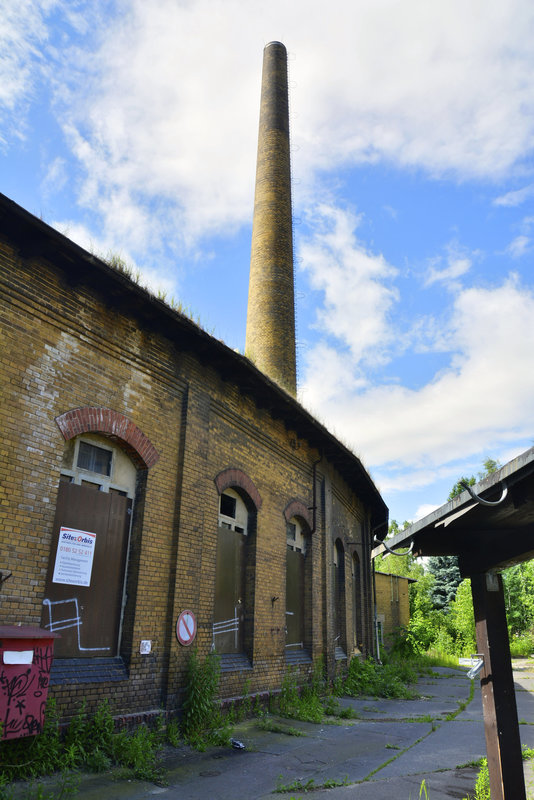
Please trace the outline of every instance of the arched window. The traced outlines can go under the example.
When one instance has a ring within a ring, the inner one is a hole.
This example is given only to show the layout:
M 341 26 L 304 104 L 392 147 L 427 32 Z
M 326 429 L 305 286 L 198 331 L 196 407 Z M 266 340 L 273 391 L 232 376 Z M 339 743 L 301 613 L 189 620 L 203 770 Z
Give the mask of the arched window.
M 286 565 L 286 657 L 287 661 L 298 660 L 298 656 L 309 647 L 311 636 L 311 605 L 309 596 L 311 589 L 311 565 L 309 556 L 310 542 L 309 529 L 305 522 L 294 515 L 286 523 L 286 540 L 287 544 Z
M 251 588 L 247 583 L 247 563 L 251 552 L 248 544 L 251 512 L 245 503 L 243 498 L 234 488 L 227 488 L 219 496 L 218 536 L 213 633 L 213 646 L 218 654 L 235 654 L 244 653 L 248 649 L 246 636 L 247 622 L 247 608 L 251 608 L 250 601 Z
M 62 634 L 55 644 L 55 656 L 60 657 L 112 657 L 118 655 L 127 555 L 137 472 L 136 467 L 130 458 L 115 442 L 104 436 L 87 433 L 67 440 L 62 465 L 43 608 L 42 625 L 48 629 Z
M 345 553 L 343 545 L 340 539 L 337 539 L 334 545 L 333 579 L 334 597 L 334 630 L 335 650 L 337 658 L 342 658 L 346 656 L 346 614 L 345 591 Z
M 352 559 L 352 573 L 353 595 L 352 601 L 353 611 L 353 626 L 354 648 L 361 650 L 363 646 L 363 641 L 361 621 L 361 606 L 362 602 L 361 593 L 361 580 L 360 561 L 357 553 L 355 552 Z

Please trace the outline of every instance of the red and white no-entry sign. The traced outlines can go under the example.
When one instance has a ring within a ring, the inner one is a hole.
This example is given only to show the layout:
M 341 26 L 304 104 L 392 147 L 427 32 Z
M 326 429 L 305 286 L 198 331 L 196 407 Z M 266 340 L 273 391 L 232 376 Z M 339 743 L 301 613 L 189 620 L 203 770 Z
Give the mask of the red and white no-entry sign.
M 179 615 L 176 626 L 176 633 L 179 643 L 185 646 L 191 645 L 196 636 L 197 626 L 196 619 L 192 611 L 188 610 L 184 610 Z

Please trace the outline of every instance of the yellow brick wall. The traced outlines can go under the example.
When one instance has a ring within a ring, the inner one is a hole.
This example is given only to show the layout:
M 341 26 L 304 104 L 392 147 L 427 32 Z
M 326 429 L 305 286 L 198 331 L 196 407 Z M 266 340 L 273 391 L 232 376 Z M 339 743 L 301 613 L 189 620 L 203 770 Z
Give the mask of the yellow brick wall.
M 409 578 L 378 572 L 375 574 L 376 590 L 376 607 L 377 619 L 382 622 L 383 637 L 385 646 L 398 629 L 407 627 L 410 619 L 409 598 L 409 587 L 410 583 Z
M 121 652 L 129 671 L 129 679 L 111 684 L 73 684 L 51 688 L 65 714 L 73 710 L 74 700 L 86 697 L 90 705 L 108 695 L 116 715 L 180 704 L 189 651 L 176 642 L 175 625 L 181 609 L 193 609 L 198 621 L 197 647 L 202 656 L 211 650 L 217 538 L 218 494 L 214 479 L 224 469 L 237 468 L 246 473 L 261 495 L 262 505 L 257 515 L 252 671 L 223 675 L 221 696 L 239 695 L 248 679 L 250 692 L 278 688 L 284 674 L 286 529 L 283 509 L 295 498 L 311 509 L 313 502 L 313 476 L 316 469 L 316 526 L 311 545 L 313 584 L 311 609 L 312 655 L 324 657 L 331 676 L 336 670 L 333 636 L 332 571 L 334 541 L 341 539 L 345 556 L 345 639 L 348 658 L 355 652 L 354 605 L 362 621 L 358 635 L 366 653 L 373 647 L 367 511 L 349 486 L 320 454 L 280 420 L 272 417 L 212 368 L 134 317 L 120 292 L 111 297 L 72 280 L 48 261 L 18 258 L 6 242 L 0 243 L 1 319 L 0 419 L 3 433 L 0 468 L 0 568 L 10 569 L 14 575 L 1 587 L 1 623 L 40 624 L 60 470 L 65 442 L 54 418 L 80 406 L 102 406 L 129 418 L 151 442 L 161 457 L 147 472 L 143 500 L 137 505 L 132 533 Z M 362 572 L 358 597 L 352 579 L 352 553 L 357 552 Z M 140 640 L 152 641 L 151 655 L 139 655 Z

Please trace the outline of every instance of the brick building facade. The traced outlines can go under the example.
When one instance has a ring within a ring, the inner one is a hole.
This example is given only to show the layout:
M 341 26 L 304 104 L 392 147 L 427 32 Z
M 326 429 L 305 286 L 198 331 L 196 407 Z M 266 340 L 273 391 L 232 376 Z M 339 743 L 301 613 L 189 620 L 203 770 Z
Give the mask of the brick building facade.
M 91 705 L 109 696 L 116 715 L 180 707 L 189 648 L 177 641 L 176 625 L 180 612 L 188 608 L 197 620 L 196 646 L 202 656 L 214 649 L 221 654 L 221 697 L 239 695 L 246 681 L 250 693 L 278 688 L 289 663 L 306 671 L 322 656 L 331 675 L 355 653 L 373 653 L 371 530 L 387 526 L 387 509 L 362 464 L 290 395 L 241 356 L 108 265 L 0 195 L 1 364 L 0 569 L 13 574 L 0 587 L 1 624 L 40 625 L 61 634 L 50 688 L 65 715 L 84 696 Z M 82 547 L 73 555 L 69 543 L 81 535 Z
M 380 646 L 388 647 L 399 630 L 407 628 L 410 620 L 409 586 L 416 581 L 412 578 L 376 571 L 375 576 L 376 606 L 377 636 Z

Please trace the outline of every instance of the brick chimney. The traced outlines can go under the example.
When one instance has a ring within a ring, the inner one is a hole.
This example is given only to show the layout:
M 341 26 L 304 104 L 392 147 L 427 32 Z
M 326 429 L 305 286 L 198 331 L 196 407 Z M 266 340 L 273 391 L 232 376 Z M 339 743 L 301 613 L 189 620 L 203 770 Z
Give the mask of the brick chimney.
M 295 397 L 296 391 L 295 321 L 290 157 L 288 99 L 287 54 L 285 46 L 279 42 L 270 42 L 264 50 L 256 178 L 246 336 L 246 355 L 264 372 Z

